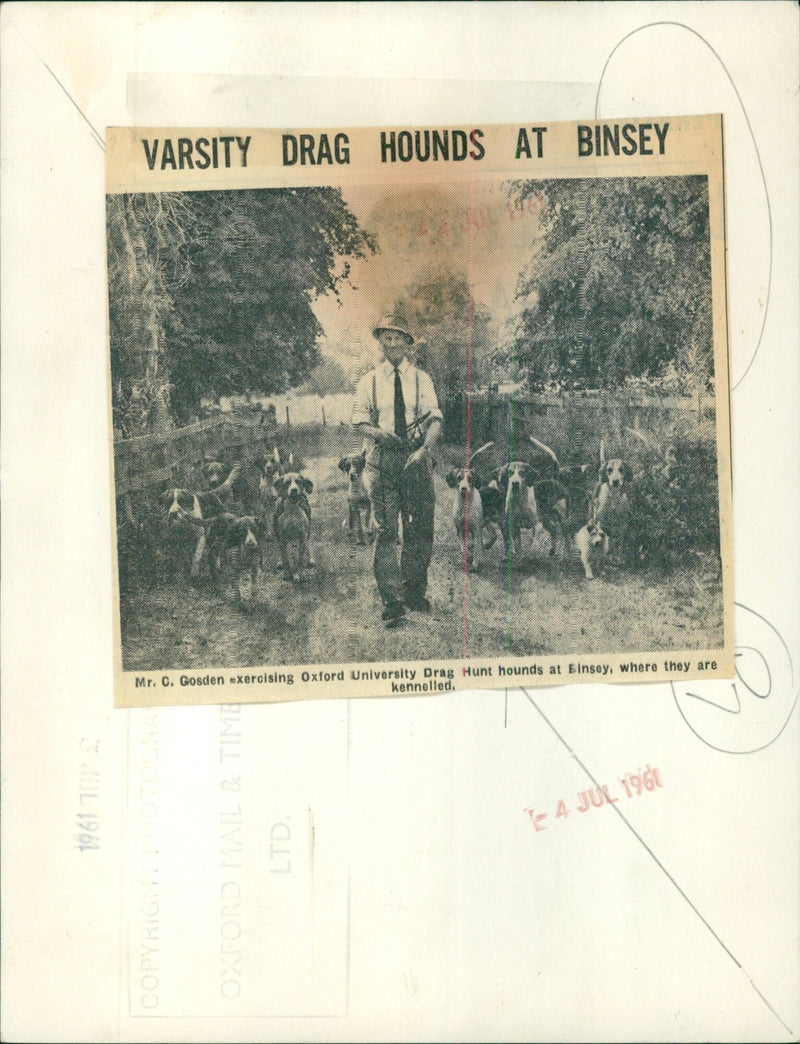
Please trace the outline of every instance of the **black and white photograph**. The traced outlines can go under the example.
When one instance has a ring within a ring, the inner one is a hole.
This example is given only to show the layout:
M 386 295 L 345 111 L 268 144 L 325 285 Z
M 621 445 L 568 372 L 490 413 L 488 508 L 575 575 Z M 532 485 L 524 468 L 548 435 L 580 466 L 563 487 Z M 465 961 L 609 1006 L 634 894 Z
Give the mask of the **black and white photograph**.
M 291 687 L 300 680 L 370 682 L 391 694 L 442 691 L 474 679 L 491 685 L 638 678 L 640 666 L 571 662 L 541 668 L 541 658 L 652 653 L 659 672 L 691 669 L 672 653 L 722 649 L 725 644 L 719 469 L 719 377 L 715 355 L 709 179 L 702 174 L 528 178 L 447 176 L 446 160 L 482 146 L 479 131 L 425 131 L 381 134 L 384 161 L 408 151 L 417 164 L 412 176 L 286 187 L 109 194 L 107 198 L 111 406 L 113 413 L 122 668 L 127 672 L 247 668 L 250 680 Z M 670 128 L 663 123 L 578 128 L 578 147 L 620 152 L 627 140 L 664 144 Z M 170 168 L 211 152 L 208 140 L 141 138 L 147 164 Z M 283 163 L 301 153 L 320 164 L 348 136 L 282 135 Z M 537 135 L 519 133 L 516 152 L 536 151 Z M 300 665 L 325 665 L 325 673 L 290 671 Z M 218 685 L 213 676 L 180 684 Z

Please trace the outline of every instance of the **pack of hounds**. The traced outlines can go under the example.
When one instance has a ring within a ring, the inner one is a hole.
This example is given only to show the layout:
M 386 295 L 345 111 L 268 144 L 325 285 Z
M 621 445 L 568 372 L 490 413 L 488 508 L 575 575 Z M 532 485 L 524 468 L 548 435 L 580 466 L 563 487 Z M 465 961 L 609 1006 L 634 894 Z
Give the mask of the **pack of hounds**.
M 293 455 L 283 462 L 276 448 L 272 454 L 247 465 L 238 460 L 231 468 L 219 461 L 208 461 L 202 469 L 204 489 L 195 491 L 177 487 L 165 490 L 166 522 L 173 542 L 185 545 L 187 534 L 190 542 L 189 573 L 194 580 L 206 570 L 224 591 L 233 586 L 235 598 L 243 609 L 252 605 L 258 573 L 264 569 L 266 543 L 273 541 L 278 543 L 283 579 L 300 583 L 306 570 L 311 567 L 311 509 L 309 497 L 314 483 L 295 467 Z
M 484 555 L 501 536 L 509 564 L 522 556 L 523 532 L 529 531 L 532 542 L 545 532 L 550 540 L 550 556 L 580 563 L 588 581 L 613 553 L 619 562 L 625 554 L 625 537 L 630 508 L 631 471 L 621 458 L 606 459 L 601 440 L 599 466 L 585 463 L 563 467 L 551 449 L 530 436 L 533 447 L 526 460 L 513 460 L 483 475 L 473 462 L 494 444 L 488 443 L 473 454 L 465 467 L 449 470 L 445 481 L 454 491 L 451 515 L 466 570 L 478 571 Z M 311 506 L 312 482 L 296 465 L 292 453 L 283 461 L 277 449 L 246 466 L 237 461 L 230 467 L 216 460 L 203 466 L 203 490 L 172 487 L 163 493 L 168 531 L 188 545 L 188 572 L 193 579 L 206 572 L 225 591 L 233 587 L 235 600 L 245 609 L 252 604 L 259 571 L 265 568 L 266 544 L 277 543 L 283 580 L 299 583 L 313 563 L 311 557 Z M 364 480 L 366 449 L 341 458 L 338 465 L 347 478 L 346 515 L 342 523 L 353 545 L 365 546 L 374 538 L 375 526 Z
M 607 561 L 623 562 L 627 555 L 627 532 L 631 509 L 630 489 L 632 476 L 630 467 L 620 458 L 606 459 L 604 441 L 600 442 L 599 466 L 585 463 L 562 466 L 556 455 L 548 446 L 529 436 L 534 449 L 525 460 L 513 460 L 492 471 L 488 478 L 472 463 L 494 444 L 488 443 L 472 454 L 464 468 L 452 469 L 446 476 L 447 484 L 455 490 L 452 517 L 466 568 L 476 572 L 481 566 L 483 552 L 491 548 L 500 535 L 504 539 L 506 554 L 505 561 L 510 564 L 522 554 L 522 532 L 529 531 L 533 541 L 544 531 L 549 539 L 551 557 L 560 556 L 564 562 L 580 561 L 586 579 L 591 580 Z

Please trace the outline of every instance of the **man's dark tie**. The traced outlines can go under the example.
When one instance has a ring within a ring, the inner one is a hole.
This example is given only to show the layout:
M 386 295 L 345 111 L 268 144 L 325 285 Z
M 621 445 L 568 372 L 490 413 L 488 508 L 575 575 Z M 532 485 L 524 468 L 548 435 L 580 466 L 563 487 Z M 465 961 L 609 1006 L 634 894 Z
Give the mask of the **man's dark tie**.
M 394 377 L 394 431 L 397 436 L 402 439 L 406 439 L 407 433 L 405 405 L 401 378 L 399 369 L 395 366 Z

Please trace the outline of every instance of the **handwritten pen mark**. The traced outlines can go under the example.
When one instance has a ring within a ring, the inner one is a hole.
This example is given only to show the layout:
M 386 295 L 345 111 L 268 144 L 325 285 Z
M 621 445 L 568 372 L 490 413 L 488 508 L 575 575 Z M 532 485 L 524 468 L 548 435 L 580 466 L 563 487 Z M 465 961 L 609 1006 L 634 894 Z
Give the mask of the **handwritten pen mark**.
M 732 682 L 731 687 L 736 703 L 735 709 L 725 706 L 717 700 L 713 700 L 698 694 L 690 692 L 685 693 L 687 696 L 713 706 L 726 713 L 735 715 L 741 713 L 741 701 L 739 697 L 735 682 Z
M 769 264 L 762 322 L 755 348 L 744 372 L 730 389 L 734 392 L 747 376 L 760 350 L 769 310 L 773 262 L 773 223 L 769 192 L 761 156 L 752 126 L 741 96 L 729 71 L 721 57 L 705 37 L 696 30 L 681 22 L 666 20 L 650 23 L 640 26 L 623 36 L 612 49 L 607 58 L 598 84 L 595 102 L 595 119 L 599 119 L 599 106 L 600 94 L 609 65 L 614 55 L 621 46 L 633 36 L 647 29 L 667 26 L 686 30 L 703 43 L 718 61 L 730 84 L 738 101 L 752 140 L 764 189 L 768 219 L 769 243 Z
M 747 680 L 743 678 L 740 672 L 736 670 L 737 675 L 751 694 L 756 698 L 760 699 L 764 699 L 768 698 L 772 690 L 772 675 L 767 661 L 761 650 L 753 646 L 740 646 L 735 654 L 735 659 L 740 657 L 745 651 L 755 653 L 761 660 L 767 675 L 767 688 L 766 692 L 758 692 Z
M 634 836 L 725 952 L 747 978 L 751 986 L 774 1016 L 791 1036 L 792 1030 L 777 1013 L 755 984 L 747 971 L 695 905 L 677 881 L 622 812 L 617 804 L 612 804 L 611 807 Z M 521 691 L 559 741 L 581 768 L 595 787 L 599 786 L 598 781 L 541 709 L 526 689 L 522 688 Z
M 737 676 L 754 697 L 760 699 L 767 699 L 771 691 L 771 674 L 768 663 L 762 653 L 757 648 L 750 646 L 744 646 L 735 652 L 735 659 L 743 655 L 744 651 L 755 652 L 763 662 L 767 674 L 768 690 L 762 693 L 755 690 L 747 681 L 742 678 L 740 672 L 736 670 Z M 731 682 L 731 688 L 736 704 L 735 709 L 725 706 L 720 702 L 701 695 L 687 691 L 686 696 L 713 706 L 726 713 L 733 714 L 740 714 L 742 706 L 738 692 L 736 682 Z
M 21 31 L 17 25 L 12 23 L 14 29 L 35 56 L 44 67 L 63 92 L 89 128 L 93 139 L 101 150 L 105 152 L 105 143 L 103 137 L 96 129 L 62 82 L 51 68 Z
M 713 742 L 699 731 L 699 723 L 696 728 L 689 719 L 681 706 L 679 695 L 674 682 L 670 682 L 673 697 L 680 713 L 690 730 L 709 747 L 721 753 L 740 754 L 757 753 L 772 745 L 782 734 L 791 719 L 798 702 L 798 693 L 795 694 L 784 720 L 775 735 L 766 742 L 751 748 L 743 749 L 732 749 Z M 760 658 L 766 671 L 767 688 L 765 692 L 757 691 L 736 667 L 737 678 L 755 698 L 764 701 L 773 693 L 773 675 L 766 658 L 759 648 L 751 645 L 738 646 L 734 658 L 738 659 L 744 651 L 756 653 Z M 759 620 L 776 636 L 785 654 L 789 672 L 789 692 L 794 692 L 794 665 L 790 651 L 782 635 L 763 615 L 736 601 L 735 606 Z M 729 714 L 736 715 L 741 713 L 742 705 L 735 682 L 730 683 L 737 702 L 737 710 L 732 710 L 718 701 L 695 693 L 685 692 L 686 696 L 707 704 Z

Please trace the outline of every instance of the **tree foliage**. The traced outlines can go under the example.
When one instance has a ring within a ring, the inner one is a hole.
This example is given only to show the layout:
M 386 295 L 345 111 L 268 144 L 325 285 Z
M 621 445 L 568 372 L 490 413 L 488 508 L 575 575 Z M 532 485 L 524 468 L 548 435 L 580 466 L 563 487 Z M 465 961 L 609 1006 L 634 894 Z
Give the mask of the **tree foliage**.
M 417 360 L 431 375 L 441 397 L 449 389 L 465 389 L 469 369 L 472 384 L 477 384 L 486 379 L 492 349 L 489 312 L 474 301 L 467 278 L 446 268 L 437 267 L 422 273 L 408 286 L 395 303 L 395 312 L 404 318 L 421 344 L 417 348 Z
M 517 372 L 524 368 L 534 388 L 554 379 L 589 387 L 616 386 L 626 377 L 657 376 L 671 364 L 679 369 L 688 365 L 710 378 L 713 366 L 708 199 L 707 178 L 691 177 L 587 179 L 512 183 L 509 195 L 519 203 L 541 190 L 545 197 L 541 243 L 520 276 L 516 297 L 523 307 L 513 347 Z
M 181 422 L 196 412 L 201 397 L 254 391 L 279 392 L 303 382 L 320 358 L 316 340 L 321 332 L 311 306 L 318 294 L 333 293 L 350 277 L 350 260 L 375 248 L 335 188 L 323 187 L 120 196 L 108 198 L 108 223 L 112 372 L 118 394 L 129 398 L 135 385 L 151 384 L 170 389 L 172 410 Z
M 632 550 L 640 563 L 664 569 L 681 568 L 692 564 L 695 555 L 712 553 L 719 556 L 720 548 L 716 432 L 714 422 L 697 424 L 686 418 L 672 430 L 667 455 L 652 453 L 643 455 L 636 469 L 636 480 L 631 493 L 631 515 L 628 535 Z

